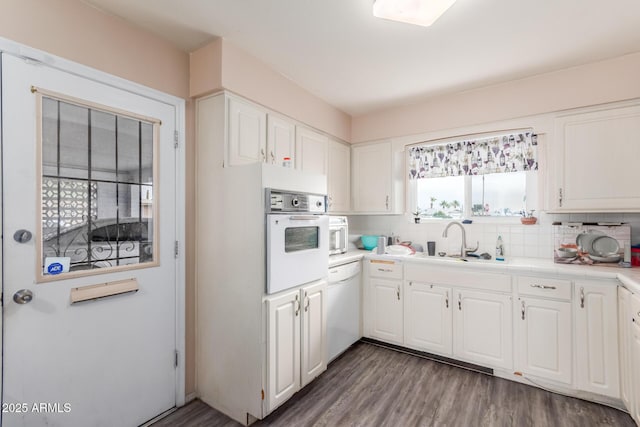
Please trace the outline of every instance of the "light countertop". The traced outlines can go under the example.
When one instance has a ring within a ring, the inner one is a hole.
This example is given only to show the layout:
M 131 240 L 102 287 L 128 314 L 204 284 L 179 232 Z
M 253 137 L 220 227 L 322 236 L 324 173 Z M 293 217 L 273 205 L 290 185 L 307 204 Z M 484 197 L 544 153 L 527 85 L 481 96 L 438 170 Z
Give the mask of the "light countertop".
M 486 260 L 474 260 L 466 262 L 450 258 L 433 257 L 425 256 L 421 254 L 403 256 L 381 255 L 376 254 L 369 251 L 359 250 L 357 251 L 350 251 L 339 256 L 349 259 L 357 259 L 362 256 L 367 259 L 379 259 L 396 260 L 401 262 L 422 263 L 438 266 L 460 269 L 467 269 L 500 272 L 507 274 L 537 274 L 570 277 L 576 279 L 594 279 L 617 280 L 634 293 L 640 293 L 640 268 L 629 268 L 571 265 L 556 264 L 551 260 L 536 258 L 508 258 L 504 261 Z M 347 262 L 333 262 L 330 257 L 330 267 Z

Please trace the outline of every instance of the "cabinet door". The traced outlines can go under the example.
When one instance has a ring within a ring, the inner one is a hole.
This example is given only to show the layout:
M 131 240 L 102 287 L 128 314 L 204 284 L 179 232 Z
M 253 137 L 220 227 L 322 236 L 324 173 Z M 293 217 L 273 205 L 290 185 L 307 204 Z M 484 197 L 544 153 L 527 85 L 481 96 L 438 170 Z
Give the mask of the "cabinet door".
M 518 368 L 527 374 L 569 384 L 571 383 L 571 350 L 572 346 L 571 303 L 533 298 L 522 297 L 514 308 L 514 317 L 517 328 L 517 352 Z
M 352 147 L 352 175 L 353 209 L 357 212 L 380 213 L 391 212 L 393 204 L 392 197 L 392 166 L 393 162 L 391 142 L 380 143 Z
M 327 182 L 328 192 L 328 208 L 330 212 L 345 212 L 349 211 L 351 194 L 350 189 L 350 170 L 351 166 L 350 161 L 350 147 L 334 140 L 329 140 L 329 153 Z
M 267 162 L 273 164 L 282 165 L 284 158 L 288 157 L 295 163 L 295 124 L 282 118 L 269 114 L 267 118 Z
M 556 122 L 557 149 L 555 156 L 558 163 L 554 169 L 557 179 L 556 198 L 552 200 L 555 210 L 584 210 L 611 211 L 628 210 L 637 211 L 640 204 L 640 187 L 635 183 L 637 166 L 640 161 L 640 152 L 632 147 L 640 132 L 640 106 L 632 106 L 560 117 Z
M 632 375 L 632 390 L 631 397 L 633 398 L 630 410 L 636 423 L 640 424 L 640 296 L 632 293 L 631 298 L 630 313 L 632 321 L 630 328 L 631 349 L 630 353 L 631 357 Z
M 299 290 L 276 297 L 266 299 L 267 321 L 267 411 L 270 412 L 291 397 L 300 387 L 300 311 L 301 307 Z
M 369 328 L 371 337 L 387 342 L 398 344 L 403 344 L 403 313 L 401 295 L 401 282 L 374 278 L 369 279 L 370 291 L 370 303 L 371 311 L 369 320 L 371 323 Z
M 454 302 L 454 355 L 475 363 L 506 369 L 511 369 L 513 364 L 512 331 L 512 299 L 510 295 L 494 294 L 463 290 L 457 290 Z
M 404 342 L 405 346 L 425 351 L 452 356 L 452 315 L 451 292 L 450 288 L 408 281 L 404 284 Z
M 617 316 L 617 286 L 613 284 L 603 284 L 575 281 L 576 353 L 576 384 L 578 389 L 616 398 L 620 398 Z
M 633 391 L 632 393 L 633 401 L 632 405 L 633 417 L 637 423 L 640 423 L 640 356 L 640 326 L 634 325 L 631 329 L 631 341 L 632 351 L 631 353 L 634 359 L 632 383 L 633 381 Z M 640 316 L 639 315 L 636 319 L 636 323 L 640 321 Z
M 633 409 L 632 380 L 632 358 L 631 354 L 632 346 L 631 347 L 632 339 L 631 335 L 632 319 L 630 308 L 631 293 L 624 287 L 618 286 L 618 325 L 619 333 L 618 333 L 620 360 L 620 396 L 626 408 L 632 413 Z
M 312 130 L 301 126 L 296 126 L 296 168 L 306 172 L 323 175 L 327 175 L 328 171 L 328 137 Z
M 327 283 L 322 281 L 301 289 L 301 299 L 303 306 L 302 313 L 301 352 L 301 386 L 303 387 L 316 377 L 326 370 L 327 366 L 326 351 L 326 319 Z
M 228 98 L 228 105 L 228 156 L 229 165 L 233 166 L 264 161 L 266 160 L 266 113 L 258 107 L 234 98 Z

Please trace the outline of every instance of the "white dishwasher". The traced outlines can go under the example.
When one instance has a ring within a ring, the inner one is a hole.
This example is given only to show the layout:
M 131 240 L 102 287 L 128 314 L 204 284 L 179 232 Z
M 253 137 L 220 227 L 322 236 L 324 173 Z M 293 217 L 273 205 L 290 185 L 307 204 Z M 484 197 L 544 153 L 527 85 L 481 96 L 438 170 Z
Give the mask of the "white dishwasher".
M 361 293 L 360 277 L 362 261 L 352 262 L 329 268 L 329 275 L 327 317 L 328 361 L 333 360 L 361 338 L 360 329 Z

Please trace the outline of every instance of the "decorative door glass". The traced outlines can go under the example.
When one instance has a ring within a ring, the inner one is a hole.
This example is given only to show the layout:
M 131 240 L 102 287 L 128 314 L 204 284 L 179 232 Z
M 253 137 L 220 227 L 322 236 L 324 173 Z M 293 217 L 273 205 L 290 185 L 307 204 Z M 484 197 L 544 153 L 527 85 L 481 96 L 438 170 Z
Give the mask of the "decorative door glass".
M 102 107 L 40 93 L 39 103 L 41 107 L 41 138 L 40 145 L 42 173 L 41 182 L 41 280 L 47 280 L 47 276 L 91 270 L 95 273 L 103 272 L 105 268 L 154 264 L 157 257 L 154 230 L 157 226 L 156 205 L 153 200 L 155 175 L 154 159 L 159 122 Z

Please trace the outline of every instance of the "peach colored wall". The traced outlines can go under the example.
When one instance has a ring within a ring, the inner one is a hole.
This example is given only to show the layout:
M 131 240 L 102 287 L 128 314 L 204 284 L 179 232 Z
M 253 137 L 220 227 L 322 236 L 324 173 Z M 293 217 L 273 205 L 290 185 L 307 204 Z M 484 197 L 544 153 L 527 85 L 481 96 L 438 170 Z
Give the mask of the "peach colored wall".
M 189 98 L 189 56 L 169 43 L 143 30 L 137 29 L 123 20 L 106 14 L 77 0 L 2 0 L 0 15 L 0 36 L 144 85 L 183 98 Z M 186 110 L 186 217 L 186 272 L 186 347 L 186 393 L 192 393 L 195 389 L 195 354 L 194 244 L 195 204 L 194 193 L 195 183 L 194 166 L 194 107 L 192 101 L 187 101 Z
M 393 108 L 352 118 L 352 142 L 360 142 L 392 137 L 411 135 L 550 112 L 579 107 L 640 97 L 640 52 L 616 58 L 469 91 L 437 97 L 420 104 Z
M 190 96 L 195 98 L 222 89 L 222 39 L 219 38 L 189 54 L 190 55 Z
M 265 106 L 325 132 L 346 141 L 351 141 L 351 117 L 302 88 L 264 63 L 223 39 L 219 39 L 193 53 L 191 57 L 191 96 L 201 96 L 224 88 Z M 218 66 L 223 70 L 218 81 Z M 211 58 L 211 56 L 220 54 L 221 59 Z

